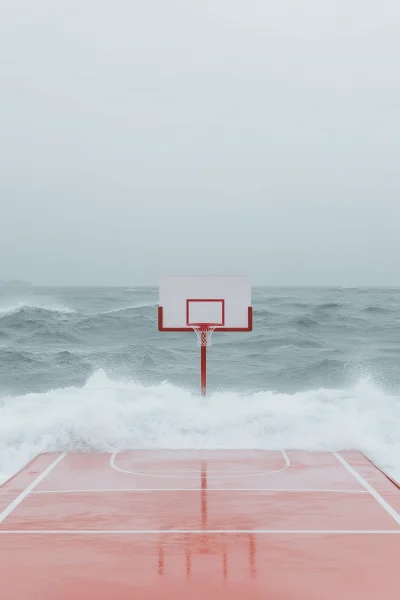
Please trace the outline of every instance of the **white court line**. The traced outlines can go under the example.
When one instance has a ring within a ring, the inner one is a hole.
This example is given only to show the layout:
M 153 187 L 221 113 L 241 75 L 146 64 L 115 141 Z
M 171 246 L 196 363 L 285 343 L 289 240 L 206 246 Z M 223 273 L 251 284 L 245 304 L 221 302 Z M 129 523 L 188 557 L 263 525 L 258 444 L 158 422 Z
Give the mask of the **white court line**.
M 189 479 L 198 479 L 201 475 L 200 471 L 194 476 L 182 474 L 170 475 L 155 473 L 144 473 L 131 471 L 119 468 L 115 463 L 116 456 L 120 453 L 118 452 L 111 454 L 110 465 L 114 470 L 124 473 L 136 476 L 175 479 L 180 479 L 184 478 Z M 211 475 L 207 474 L 207 480 L 216 479 L 234 479 L 268 475 L 277 473 L 287 470 L 291 465 L 290 460 L 286 452 L 282 450 L 282 454 L 285 460 L 285 466 L 282 468 L 265 472 L 230 475 Z
M 400 530 L 250 530 L 188 530 L 184 529 L 168 530 L 68 530 L 0 530 L 0 535 L 4 534 L 11 535 L 26 535 L 30 534 L 35 535 L 102 535 L 162 535 L 166 534 L 173 535 L 185 535 L 190 534 L 194 535 L 229 534 L 235 534 L 290 535 L 400 535 Z
M 116 489 L 109 488 L 105 489 L 76 489 L 54 490 L 42 490 L 30 492 L 33 494 L 71 494 L 101 493 L 146 492 L 197 492 L 204 491 L 200 488 L 114 488 Z M 353 494 L 368 494 L 367 490 L 323 489 L 269 488 L 207 488 L 207 492 L 254 492 L 267 493 L 271 492 L 308 493 L 315 493 L 313 494 L 324 493 Z
M 382 497 L 352 466 L 342 457 L 339 453 L 335 452 L 334 455 L 341 464 L 346 468 L 348 472 L 352 474 L 361 484 L 375 499 L 386 511 L 396 522 L 400 526 L 400 516 Z
M 63 452 L 32 482 L 11 502 L 9 506 L 0 513 L 0 524 L 4 522 L 4 521 L 15 509 L 36 486 L 59 464 L 63 459 L 66 456 L 67 452 Z

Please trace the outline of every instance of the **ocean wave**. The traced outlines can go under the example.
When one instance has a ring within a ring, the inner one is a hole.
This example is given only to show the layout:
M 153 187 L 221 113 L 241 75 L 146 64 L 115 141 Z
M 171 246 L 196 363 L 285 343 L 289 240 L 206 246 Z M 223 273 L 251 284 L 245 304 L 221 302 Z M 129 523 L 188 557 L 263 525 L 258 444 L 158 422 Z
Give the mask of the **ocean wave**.
M 132 305 L 124 307 L 120 307 L 97 313 L 96 312 L 96 316 L 112 314 L 135 310 L 137 309 L 151 307 L 157 307 L 159 303 L 155 302 L 142 302 L 144 303 L 139 303 Z
M 148 448 L 181 449 L 187 448 L 296 449 L 315 451 L 333 451 L 345 449 L 357 449 L 369 456 L 395 478 L 400 478 L 400 397 L 386 394 L 367 378 L 348 389 L 317 389 L 289 394 L 261 391 L 250 394 L 235 392 L 219 392 L 205 400 L 185 389 L 166 382 L 156 385 L 144 385 L 135 381 L 118 381 L 110 379 L 103 371 L 96 371 L 82 387 L 71 387 L 55 389 L 45 393 L 31 393 L 17 397 L 0 399 L 0 473 L 4 480 L 39 452 L 50 451 L 114 451 L 120 449 Z
M 309 308 L 309 303 L 303 302 L 296 302 L 292 301 L 294 302 L 288 302 L 286 305 L 287 307 L 303 309 Z
M 18 302 L 17 304 L 6 307 L 0 307 L 0 318 L 6 316 L 18 313 L 26 310 L 33 311 L 37 310 L 49 312 L 53 313 L 68 314 L 75 313 L 75 310 L 66 306 L 62 305 L 42 303 L 36 301 L 31 303 L 29 302 Z
M 274 311 L 272 311 L 266 308 L 259 308 L 255 307 L 257 308 L 253 308 L 253 316 L 258 316 L 258 315 L 262 316 L 271 317 L 275 317 L 279 316 L 279 313 Z
M 318 309 L 324 310 L 340 308 L 342 306 L 343 306 L 342 304 L 334 302 L 326 302 L 328 303 L 323 303 L 318 305 L 317 308 Z
M 157 287 L 148 287 L 139 286 L 135 287 L 131 287 L 123 289 L 123 293 L 130 292 L 144 294 L 149 293 L 154 294 L 152 293 L 157 293 Z
M 23 350 L 19 350 L 10 348 L 0 348 L 0 357 L 1 367 L 9 369 L 11 364 L 17 368 L 26 368 L 27 365 L 40 361 L 36 354 Z M 0 371 L 1 374 L 1 368 Z
M 364 312 L 375 314 L 385 314 L 391 312 L 388 308 L 382 306 L 376 305 L 370 305 L 363 309 Z
M 301 316 L 292 319 L 292 323 L 298 326 L 305 328 L 313 328 L 317 326 L 318 326 L 318 322 L 310 317 L 306 316 Z

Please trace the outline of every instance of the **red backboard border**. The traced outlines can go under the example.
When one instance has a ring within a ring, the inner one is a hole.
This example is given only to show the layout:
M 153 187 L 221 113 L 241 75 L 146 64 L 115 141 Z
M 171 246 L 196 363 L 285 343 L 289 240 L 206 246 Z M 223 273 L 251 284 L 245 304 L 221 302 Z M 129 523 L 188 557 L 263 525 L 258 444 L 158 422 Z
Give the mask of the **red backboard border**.
M 163 307 L 159 305 L 158 310 L 158 331 L 163 332 L 192 332 L 194 327 L 190 326 L 179 328 L 164 327 L 163 322 Z M 238 328 L 216 327 L 214 331 L 221 332 L 251 332 L 253 329 L 253 311 L 251 305 L 248 308 L 248 326 L 243 328 Z

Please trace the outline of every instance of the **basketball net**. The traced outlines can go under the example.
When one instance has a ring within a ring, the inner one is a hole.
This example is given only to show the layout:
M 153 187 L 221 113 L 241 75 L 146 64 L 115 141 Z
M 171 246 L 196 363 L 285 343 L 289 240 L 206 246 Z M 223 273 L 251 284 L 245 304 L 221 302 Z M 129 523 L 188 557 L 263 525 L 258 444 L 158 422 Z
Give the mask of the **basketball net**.
M 205 347 L 212 345 L 211 341 L 211 337 L 213 332 L 218 325 L 202 324 L 197 325 L 192 325 L 193 329 L 197 335 L 198 347 Z

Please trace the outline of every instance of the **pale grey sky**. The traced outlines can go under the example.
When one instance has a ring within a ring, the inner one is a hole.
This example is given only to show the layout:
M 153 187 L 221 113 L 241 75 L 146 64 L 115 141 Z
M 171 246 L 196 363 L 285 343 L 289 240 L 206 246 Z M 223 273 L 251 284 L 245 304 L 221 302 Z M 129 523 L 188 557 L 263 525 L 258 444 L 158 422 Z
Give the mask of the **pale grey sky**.
M 400 6 L 397 0 L 337 0 L 329 3 L 318 0 L 107 0 L 1 0 L 0 11 L 0 278 L 23 277 L 39 284 L 119 285 L 156 284 L 162 274 L 250 274 L 254 283 L 270 285 L 400 285 L 399 259 L 400 255 Z

